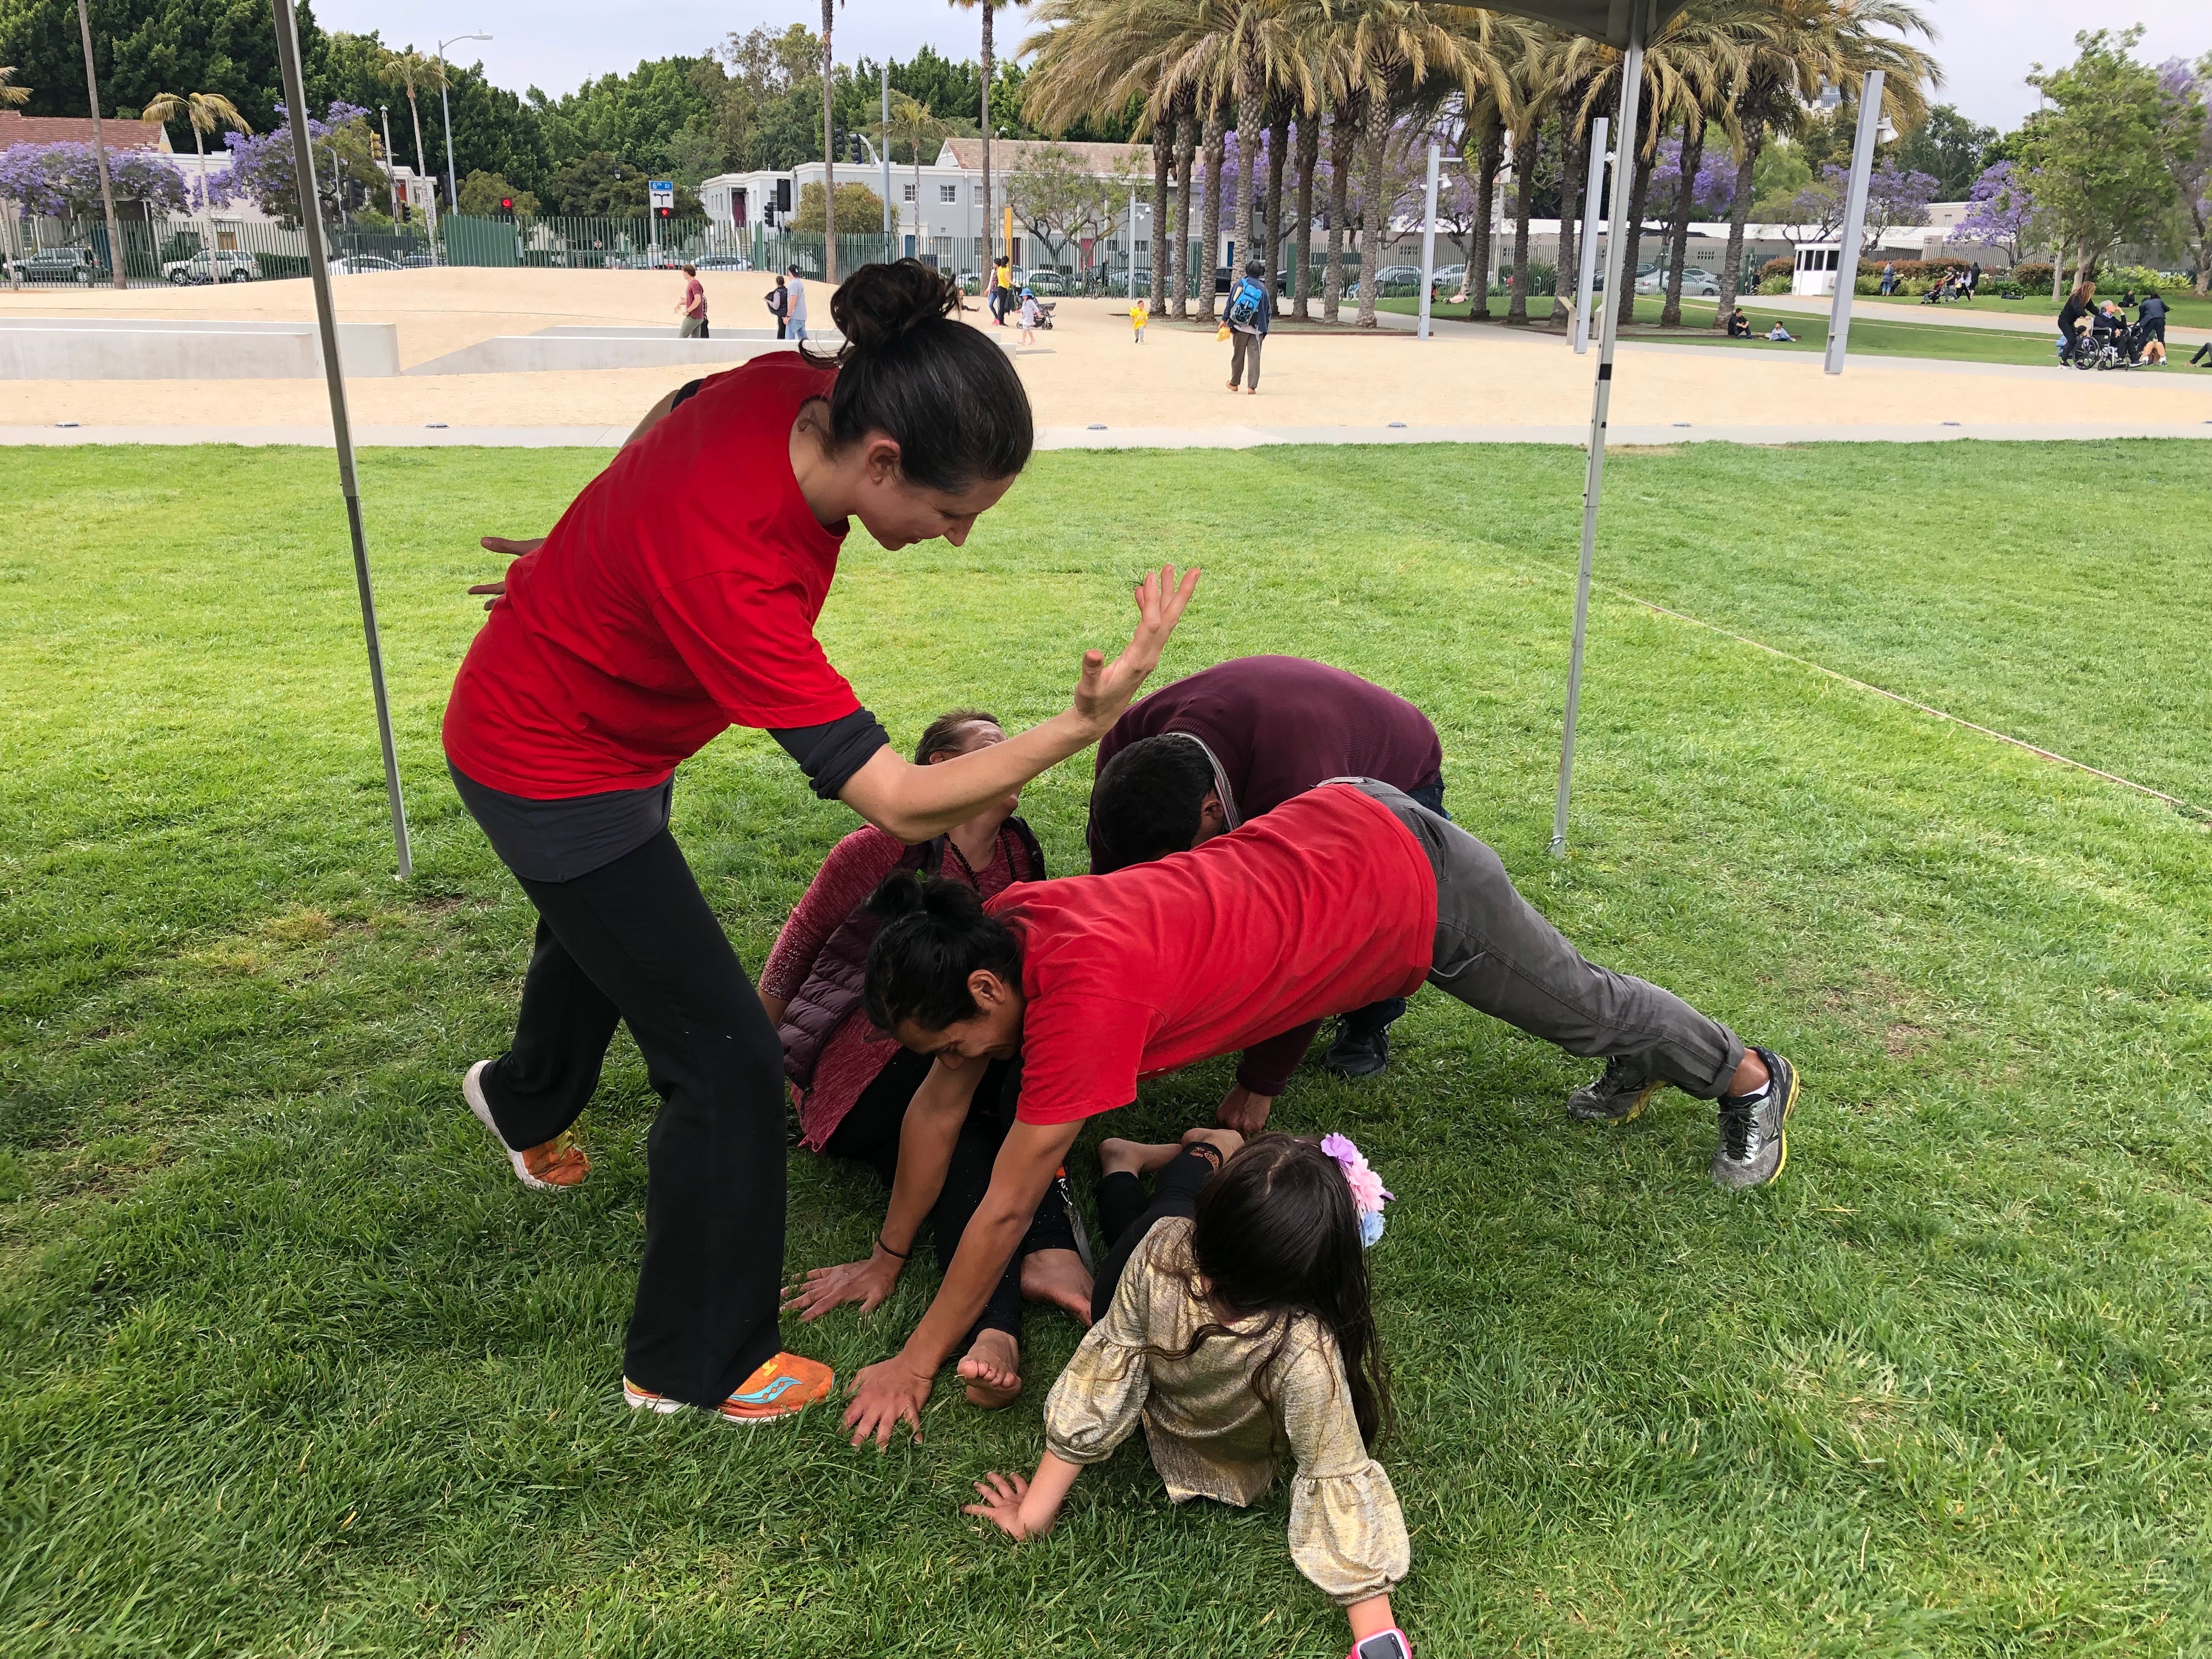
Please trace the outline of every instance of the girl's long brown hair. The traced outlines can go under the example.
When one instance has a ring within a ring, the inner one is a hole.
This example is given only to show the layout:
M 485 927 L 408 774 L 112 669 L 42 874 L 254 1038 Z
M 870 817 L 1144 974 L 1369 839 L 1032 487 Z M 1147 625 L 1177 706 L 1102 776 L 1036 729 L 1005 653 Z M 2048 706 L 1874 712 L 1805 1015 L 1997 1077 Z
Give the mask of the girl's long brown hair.
M 1151 1350 L 1157 1357 L 1183 1360 L 1214 1335 L 1274 1336 L 1253 1377 L 1255 1392 L 1273 1408 L 1273 1371 L 1289 1345 L 1295 1316 L 1302 1312 L 1317 1320 L 1336 1341 L 1361 1435 L 1371 1451 L 1389 1429 L 1392 1411 L 1388 1373 L 1377 1336 L 1358 1215 L 1340 1166 L 1311 1139 L 1282 1134 L 1258 1136 L 1232 1157 L 1197 1198 L 1188 1261 L 1161 1265 L 1181 1274 L 1217 1313 L 1180 1352 Z

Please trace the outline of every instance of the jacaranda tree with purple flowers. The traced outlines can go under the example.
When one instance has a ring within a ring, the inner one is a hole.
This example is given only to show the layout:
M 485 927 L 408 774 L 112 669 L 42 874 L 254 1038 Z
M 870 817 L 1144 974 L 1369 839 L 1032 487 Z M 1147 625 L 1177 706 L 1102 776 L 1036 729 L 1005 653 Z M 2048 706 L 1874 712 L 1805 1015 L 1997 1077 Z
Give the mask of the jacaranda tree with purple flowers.
M 316 194 L 326 217 L 338 218 L 342 204 L 387 204 L 388 185 L 372 149 L 366 109 L 342 102 L 332 102 L 324 119 L 309 117 L 308 127 L 314 162 Z M 289 120 L 280 107 L 277 125 L 263 135 L 224 134 L 224 141 L 234 159 L 230 169 L 210 181 L 210 194 L 212 203 L 228 203 L 244 196 L 288 228 L 296 228 L 301 216 Z
M 2212 53 L 2193 64 L 2174 58 L 2159 65 L 2159 78 L 2162 156 L 2179 197 L 2180 219 L 2195 270 L 2194 290 L 2200 297 L 2212 293 Z
M 17 144 L 0 152 L 0 199 L 20 203 L 26 213 L 65 218 L 86 216 L 100 210 L 100 190 L 97 160 L 89 143 L 59 142 L 39 144 Z M 152 210 L 167 214 L 185 210 L 185 182 L 179 168 L 155 151 L 110 149 L 108 159 L 116 199 L 143 202 Z
M 2034 237 L 2035 203 L 2025 179 L 2009 161 L 2000 161 L 1984 170 L 1970 190 L 1970 209 L 1953 234 L 1954 239 L 1991 247 L 2003 252 L 2008 264 L 2019 264 L 2027 245 Z

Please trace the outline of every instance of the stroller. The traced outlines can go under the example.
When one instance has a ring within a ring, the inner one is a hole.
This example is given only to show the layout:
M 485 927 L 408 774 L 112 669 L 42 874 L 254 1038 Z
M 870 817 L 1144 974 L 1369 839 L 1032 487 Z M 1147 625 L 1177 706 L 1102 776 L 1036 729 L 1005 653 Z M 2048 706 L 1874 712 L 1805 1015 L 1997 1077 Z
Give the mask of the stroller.
M 1038 296 L 1032 290 L 1026 293 L 1024 297 L 1034 301 L 1037 308 L 1036 327 L 1041 330 L 1049 331 L 1054 326 L 1054 315 L 1057 302 L 1048 301 Z

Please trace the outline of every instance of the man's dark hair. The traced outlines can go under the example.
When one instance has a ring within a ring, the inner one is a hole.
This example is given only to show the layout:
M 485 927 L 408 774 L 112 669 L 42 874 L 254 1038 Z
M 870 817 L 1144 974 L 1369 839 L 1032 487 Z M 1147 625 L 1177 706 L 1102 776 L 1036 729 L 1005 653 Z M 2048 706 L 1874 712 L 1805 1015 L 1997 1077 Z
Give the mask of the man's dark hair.
M 1022 952 L 1018 938 L 1006 923 L 987 914 L 975 890 L 958 881 L 894 874 L 878 887 L 866 908 L 884 923 L 867 952 L 864 992 L 866 1009 L 872 1022 L 884 1032 L 908 1021 L 924 1031 L 937 1032 L 980 1012 L 967 981 L 976 970 L 988 971 L 1017 988 L 1021 979 Z
M 1249 277 L 1258 278 L 1263 276 L 1265 268 L 1263 262 L 1256 258 L 1247 261 L 1244 269 L 1244 275 Z
M 1200 830 L 1204 798 L 1217 788 L 1213 767 L 1203 745 L 1186 734 L 1167 732 L 1140 739 L 1117 752 L 1097 778 L 1091 801 L 1091 828 L 1093 874 L 1103 874 L 1190 848 Z

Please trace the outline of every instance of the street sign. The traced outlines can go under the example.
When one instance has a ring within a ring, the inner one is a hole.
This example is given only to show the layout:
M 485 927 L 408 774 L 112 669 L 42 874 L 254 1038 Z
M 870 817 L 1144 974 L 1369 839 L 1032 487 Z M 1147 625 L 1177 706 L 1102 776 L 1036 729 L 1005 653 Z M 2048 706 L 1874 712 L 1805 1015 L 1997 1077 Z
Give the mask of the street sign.
M 672 181 L 649 180 L 650 206 L 655 210 L 672 210 L 674 204 L 674 186 Z

